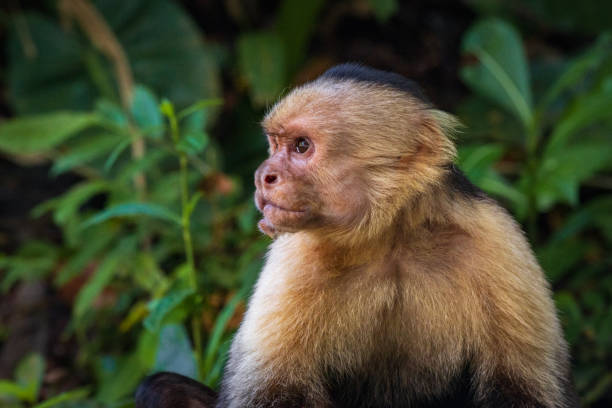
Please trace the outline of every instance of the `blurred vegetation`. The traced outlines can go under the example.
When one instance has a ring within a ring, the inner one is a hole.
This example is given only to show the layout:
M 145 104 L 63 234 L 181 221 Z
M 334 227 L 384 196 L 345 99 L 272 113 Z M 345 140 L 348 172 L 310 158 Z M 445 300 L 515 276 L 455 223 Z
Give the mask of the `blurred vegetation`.
M 77 176 L 65 191 L 35 206 L 31 217 L 49 217 L 61 231 L 61 239 L 29 239 L 0 257 L 0 289 L 5 300 L 31 282 L 41 282 L 69 308 L 70 321 L 52 341 L 73 346 L 70 362 L 51 361 L 41 349 L 22 357 L 11 378 L 0 380 L 0 405 L 8 407 L 128 407 L 136 385 L 146 375 L 159 369 L 180 372 L 215 387 L 219 382 L 227 350 L 259 270 L 268 240 L 256 231 L 257 214 L 252 201 L 252 172 L 267 148 L 257 124 L 266 106 L 291 86 L 315 76 L 334 62 L 332 57 L 313 53 L 318 32 L 328 30 L 329 20 L 355 15 L 382 31 L 401 26 L 405 16 L 423 10 L 393 0 L 345 1 L 337 2 L 284 0 L 270 4 L 251 0 L 218 2 L 231 24 L 229 37 L 208 38 L 179 3 L 168 0 L 59 0 L 23 9 L 13 8 L 5 12 L 5 102 L 13 117 L 0 123 L 0 152 L 20 164 L 48 162 L 51 180 L 69 172 Z M 450 73 L 456 80 L 455 91 L 425 83 L 434 94 L 459 93 L 451 108 L 466 125 L 458 141 L 460 165 L 472 181 L 501 202 L 522 223 L 551 282 L 573 358 L 575 381 L 584 406 L 607 406 L 612 400 L 612 229 L 612 34 L 612 2 L 526 1 L 474 0 L 462 2 L 462 19 L 469 23 L 452 55 L 462 59 L 461 68 Z M 569 52 L 550 52 L 540 37 L 573 38 Z M 0 346 L 8 346 L 12 326 L 0 321 Z M 63 364 L 71 380 L 54 380 L 51 368 Z M 397 59 L 409 67 L 411 58 Z

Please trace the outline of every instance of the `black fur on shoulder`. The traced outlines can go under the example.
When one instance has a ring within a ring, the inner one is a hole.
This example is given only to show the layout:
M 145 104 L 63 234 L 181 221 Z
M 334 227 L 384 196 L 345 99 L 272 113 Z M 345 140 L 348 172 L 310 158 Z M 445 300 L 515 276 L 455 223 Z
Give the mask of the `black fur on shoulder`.
M 175 373 L 163 372 L 148 376 L 139 386 L 135 395 L 135 408 L 177 408 L 181 407 L 190 408 L 214 408 L 216 403 L 217 396 L 216 392 L 200 383 L 189 378 Z
M 425 95 L 421 88 L 413 81 L 399 74 L 391 72 L 376 69 L 356 63 L 344 63 L 333 67 L 322 74 L 320 78 L 326 79 L 343 80 L 352 80 L 372 83 L 380 85 L 388 86 L 406 93 L 416 98 L 427 105 L 431 105 L 430 101 Z
M 480 199 L 484 199 L 487 197 L 485 193 L 471 182 L 461 170 L 453 163 L 452 163 L 445 166 L 448 171 L 446 178 L 446 184 L 451 190 L 468 198 Z

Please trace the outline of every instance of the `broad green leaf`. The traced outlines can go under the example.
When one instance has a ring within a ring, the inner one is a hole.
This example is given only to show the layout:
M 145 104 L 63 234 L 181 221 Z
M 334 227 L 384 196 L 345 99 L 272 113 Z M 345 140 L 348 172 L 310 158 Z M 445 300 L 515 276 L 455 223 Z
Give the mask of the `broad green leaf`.
M 26 116 L 6 121 L 0 124 L 0 150 L 12 154 L 31 154 L 45 152 L 53 148 L 83 130 L 99 123 L 99 116 L 88 113 L 64 112 L 54 113 Z
M 111 123 L 118 128 L 127 130 L 128 124 L 128 119 L 126 115 L 119 105 L 109 100 L 105 99 L 101 99 L 95 102 L 95 110 L 100 116 L 106 120 L 106 122 Z
M 5 380 L 0 380 L 0 402 L 2 402 L 3 397 L 11 399 L 23 400 L 27 400 L 31 397 L 31 393 L 27 386 L 24 386 L 11 381 Z
M 276 23 L 276 30 L 284 44 L 284 50 L 287 69 L 287 74 L 292 75 L 300 66 L 303 62 L 305 58 L 308 45 L 313 32 L 317 25 L 319 14 L 326 0 L 313 0 L 309 1 L 293 0 L 283 0 L 280 6 Z M 394 3 L 394 0 L 389 0 L 388 2 Z
M 36 401 L 41 387 L 46 364 L 43 356 L 37 353 L 31 353 L 22 359 L 15 370 L 16 383 L 26 388 L 27 390 L 27 394 L 24 399 L 30 402 Z
M 526 213 L 528 201 L 526 195 L 507 181 L 497 173 L 492 170 L 487 172 L 483 178 L 479 180 L 477 186 L 494 197 L 500 197 L 506 199 L 512 204 L 513 210 L 518 218 L 523 218 Z
M 461 77 L 474 91 L 496 102 L 518 117 L 526 128 L 531 128 L 533 119 L 531 91 L 527 61 L 519 33 L 510 24 L 498 19 L 490 18 L 479 22 L 473 26 L 463 38 L 462 48 L 463 54 L 474 55 L 478 60 L 477 64 L 465 66 L 461 71 Z
M 547 153 L 563 149 L 565 148 L 567 144 L 580 134 L 580 131 L 593 124 L 604 121 L 612 125 L 611 111 L 612 103 L 612 89 L 605 89 L 600 92 L 592 94 L 580 99 L 580 103 L 576 103 L 574 107 L 564 116 L 554 129 L 545 149 Z M 612 129 L 610 135 L 608 143 L 612 143 Z
M 488 144 L 484 145 L 480 145 L 463 147 L 459 151 L 459 165 L 466 175 L 473 183 L 478 184 L 478 182 L 493 165 L 503 156 L 505 149 L 502 145 L 494 144 Z
M 184 326 L 179 324 L 167 324 L 161 328 L 157 353 L 155 358 L 154 371 L 168 371 L 177 373 L 197 380 L 197 367 L 190 341 Z
M 183 134 L 181 139 L 177 145 L 177 149 L 186 153 L 190 155 L 196 155 L 202 152 L 207 146 L 209 142 L 209 138 L 206 132 L 201 131 L 197 132 L 191 132 Z
M 94 0 L 94 4 L 117 37 L 124 49 L 130 62 L 135 82 L 146 85 L 160 95 L 165 95 L 179 106 L 185 106 L 195 100 L 212 97 L 219 94 L 220 85 L 216 53 L 204 44 L 202 33 L 176 2 L 168 0 Z M 91 58 L 94 48 L 78 29 L 66 30 L 60 26 L 59 19 L 29 13 L 18 16 L 20 27 L 14 26 L 9 33 L 8 46 L 9 51 L 8 84 L 11 104 L 19 114 L 35 113 L 57 109 L 90 109 L 101 94 L 99 77 L 104 77 L 108 81 L 115 81 L 112 65 L 105 57 Z M 32 46 L 24 48 L 20 32 L 25 25 Z
M 154 332 L 158 331 L 164 319 L 172 310 L 178 306 L 195 291 L 191 288 L 176 288 L 168 293 L 167 295 L 160 299 L 153 300 L 149 305 L 150 315 L 144 320 L 144 325 L 149 331 Z
M 573 59 L 565 70 L 550 88 L 542 100 L 541 106 L 545 108 L 549 105 L 564 92 L 585 80 L 589 72 L 595 69 L 600 65 L 604 58 L 612 53 L 612 35 L 606 33 L 601 35 L 593 46 L 579 56 Z
M 367 0 L 373 10 L 376 17 L 380 22 L 386 22 L 389 18 L 395 14 L 399 7 L 397 0 Z
M 136 202 L 130 202 L 116 205 L 108 208 L 90 218 L 82 224 L 82 228 L 86 228 L 99 223 L 112 219 L 122 217 L 146 216 L 173 222 L 180 225 L 181 221 L 180 217 L 170 210 L 164 207 L 152 203 Z
M 155 138 L 160 138 L 163 133 L 163 128 L 164 124 L 162 115 L 159 109 L 159 104 L 156 97 L 150 90 L 143 86 L 138 85 L 134 88 L 132 98 L 131 113 L 135 123 L 139 127 L 142 132 Z
M 239 64 L 242 74 L 251 88 L 251 95 L 254 102 L 259 105 L 264 105 L 273 101 L 281 92 L 286 83 L 286 72 L 284 46 L 282 40 L 278 35 L 268 32 L 251 33 L 243 34 L 238 40 L 237 44 Z
M 73 310 L 74 317 L 79 319 L 87 312 L 96 298 L 113 278 L 118 271 L 125 255 L 133 251 L 135 247 L 135 239 L 127 238 L 119 242 L 118 246 L 110 253 L 103 260 L 96 269 L 93 275 L 82 288 L 79 292 L 76 298 Z
M 85 135 L 70 145 L 67 150 L 63 151 L 55 161 L 50 172 L 54 175 L 60 174 L 77 166 L 85 164 L 99 157 L 107 155 L 125 140 L 125 136 L 109 134 L 92 134 Z
M 563 201 L 575 206 L 578 202 L 578 188 L 580 184 L 602 169 L 612 167 L 612 144 L 603 142 L 578 145 L 546 154 L 542 160 L 536 179 L 536 199 L 539 210 L 544 211 L 548 209 L 558 201 Z
M 74 390 L 64 392 L 49 399 L 41 403 L 34 406 L 33 408 L 50 408 L 70 402 L 80 401 L 84 399 L 88 396 L 90 392 L 89 388 L 81 388 Z

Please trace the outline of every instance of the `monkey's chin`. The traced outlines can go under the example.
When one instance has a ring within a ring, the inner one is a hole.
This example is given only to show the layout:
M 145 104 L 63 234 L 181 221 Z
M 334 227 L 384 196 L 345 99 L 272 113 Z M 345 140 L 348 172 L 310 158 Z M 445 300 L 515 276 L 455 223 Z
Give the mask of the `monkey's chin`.
M 276 230 L 273 225 L 269 223 L 267 219 L 263 218 L 258 223 L 258 227 L 261 232 L 267 235 L 271 238 L 274 239 L 278 235 Z
M 302 229 L 308 218 L 308 212 L 304 210 L 289 210 L 271 203 L 265 203 L 261 211 L 263 215 L 263 219 L 259 221 L 258 226 L 261 231 L 272 238 L 275 238 L 279 233 L 288 232 L 295 232 Z

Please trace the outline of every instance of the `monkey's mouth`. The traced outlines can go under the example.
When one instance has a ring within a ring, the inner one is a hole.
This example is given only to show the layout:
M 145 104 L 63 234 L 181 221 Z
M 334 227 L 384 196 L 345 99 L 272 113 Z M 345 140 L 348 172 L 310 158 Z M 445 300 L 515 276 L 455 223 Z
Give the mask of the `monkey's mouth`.
M 289 213 L 302 214 L 306 211 L 304 210 L 300 210 L 288 209 L 271 202 L 267 201 L 264 200 L 262 211 L 265 215 L 267 212 L 274 211 L 280 211 Z
M 280 232 L 290 232 L 299 229 L 305 218 L 307 218 L 307 209 L 296 209 L 290 208 L 280 205 L 265 198 L 260 194 L 256 194 L 255 202 L 257 207 L 263 215 L 263 219 L 259 223 L 259 227 L 263 232 L 272 237 L 276 236 Z

